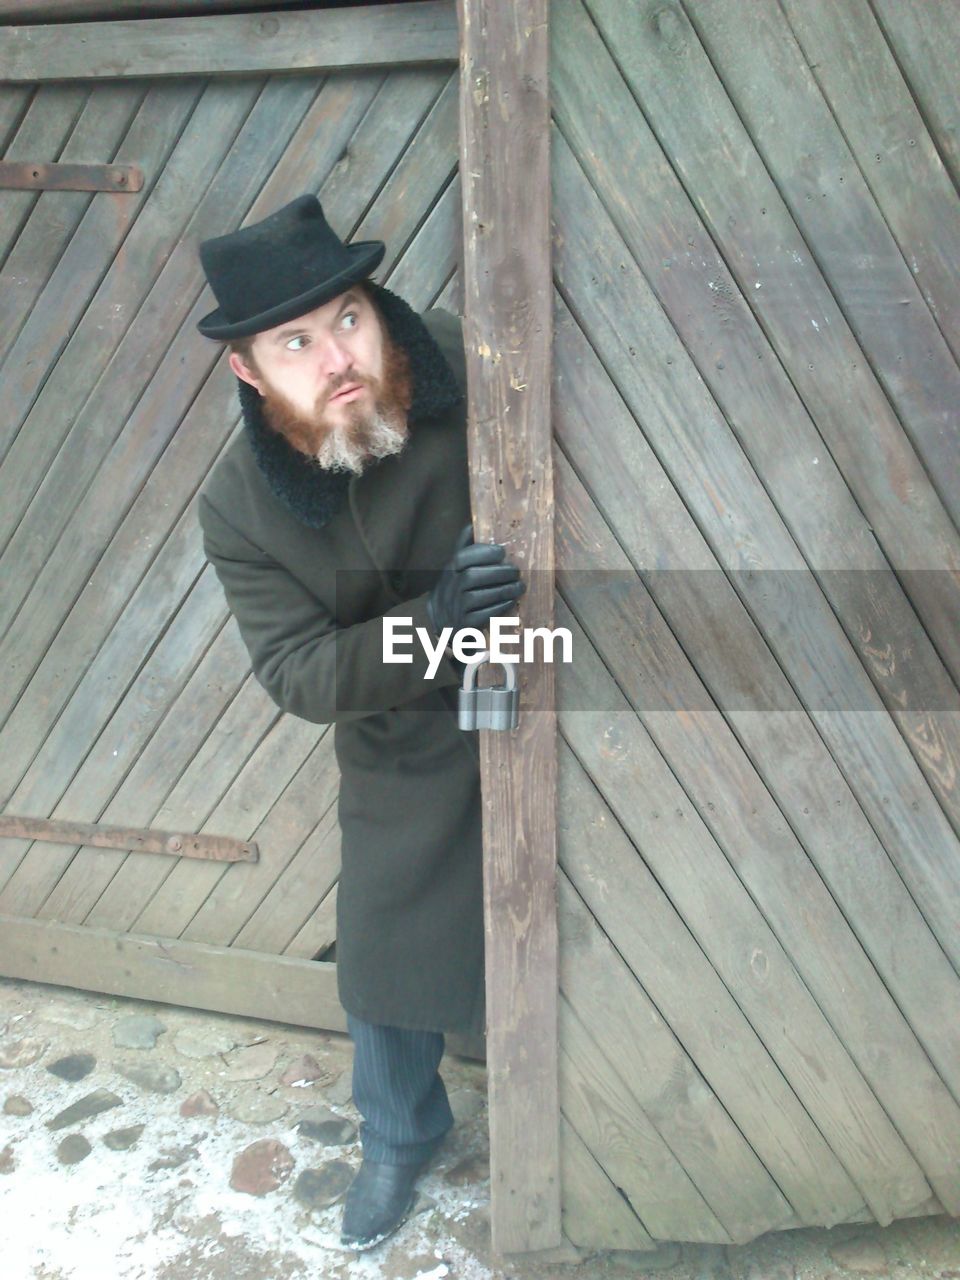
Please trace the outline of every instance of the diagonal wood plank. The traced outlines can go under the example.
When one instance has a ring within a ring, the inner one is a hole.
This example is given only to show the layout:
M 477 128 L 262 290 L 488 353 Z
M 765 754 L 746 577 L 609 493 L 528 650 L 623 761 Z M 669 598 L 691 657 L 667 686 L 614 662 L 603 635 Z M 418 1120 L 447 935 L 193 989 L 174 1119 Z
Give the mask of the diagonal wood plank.
M 229 811 L 221 808 L 237 776 L 248 768 L 255 768 L 251 761 L 275 767 L 273 736 L 281 719 L 279 711 L 250 674 L 154 815 L 154 822 L 167 821 L 176 816 L 185 828 L 199 830 L 206 825 L 215 832 L 218 821 L 225 820 Z M 163 881 L 169 868 L 156 868 L 134 853 L 127 856 L 111 877 L 81 923 L 126 932 Z
M 588 9 L 597 20 L 668 159 L 682 160 L 683 184 L 803 400 L 890 563 L 898 571 L 925 569 L 953 571 L 960 565 L 960 539 L 936 493 L 775 185 L 770 178 L 691 29 L 674 6 L 664 10 L 663 28 L 633 20 L 635 11 L 593 0 Z M 955 679 L 960 668 L 957 640 L 955 586 L 948 574 L 905 573 L 903 584 Z M 763 262 L 767 288 L 753 266 Z M 682 23 L 674 40 L 672 23 Z
M 960 354 L 960 200 L 919 111 L 879 27 L 868 0 L 848 0 L 842 5 L 783 0 L 783 9 L 817 83 L 880 211 L 956 359 Z
M 760 1233 L 800 1223 L 782 1190 L 697 1069 L 692 1060 L 563 872 L 558 877 L 561 936 L 561 991 L 594 1043 L 603 1048 L 633 1099 L 633 1105 L 650 1122 L 711 1211 L 697 1210 L 702 1227 L 708 1229 L 714 1216 L 733 1240 L 748 1240 Z M 773 1143 L 768 1150 L 781 1150 Z
M 950 480 L 960 473 L 960 432 L 952 430 L 960 397 L 960 369 L 924 299 L 916 278 L 917 264 L 902 253 L 805 61 L 777 0 L 755 0 L 751 7 L 751 37 L 748 57 L 740 31 L 731 39 L 731 25 L 743 22 L 739 0 L 688 0 L 687 9 L 692 23 L 742 122 L 796 223 L 928 473 L 928 481 L 960 527 L 960 487 Z M 938 230 L 948 255 L 960 248 L 956 200 L 950 220 Z M 762 264 L 752 270 L 761 283 L 766 270 Z
M 736 436 L 759 479 L 772 498 L 849 639 L 953 825 L 960 834 L 960 736 L 960 696 L 845 481 L 752 312 L 670 167 L 592 23 L 579 3 L 561 3 L 552 43 L 553 107 L 561 131 Z M 567 441 L 582 470 L 607 437 L 591 423 L 605 416 L 585 414 L 582 421 L 591 426 L 589 443 L 575 430 Z M 582 405 L 605 391 L 580 387 L 588 372 L 578 365 L 565 384 Z M 619 429 L 613 456 L 628 446 L 636 431 Z M 669 379 L 673 369 L 670 355 L 651 366 Z M 649 564 L 661 563 L 666 551 L 661 541 L 649 551 Z M 609 106 L 600 116 L 594 108 L 597 93 Z M 679 563 L 689 563 L 678 548 Z
M 947 1085 L 960 1098 L 960 1017 L 958 979 L 857 800 L 804 714 L 750 713 L 746 697 L 738 696 L 726 713 L 776 801 Z M 739 656 L 743 691 L 755 700 L 759 674 L 770 667 L 752 625 L 742 618 L 734 638 L 724 641 L 718 653 L 700 637 L 707 596 L 696 587 L 722 575 L 656 458 L 568 310 L 558 300 L 555 321 L 557 384 L 565 389 L 553 418 L 556 436 L 613 532 L 618 536 L 664 614 L 715 689 L 731 690 L 731 661 Z M 686 607 L 673 582 L 692 586 Z M 590 554 L 582 552 L 576 564 L 589 568 Z M 714 616 L 730 618 L 730 609 L 721 606 Z M 740 843 L 735 825 L 725 839 Z M 708 824 L 717 823 L 712 811 L 707 810 Z M 871 884 L 871 894 L 862 893 L 865 880 Z M 772 692 L 767 702 L 783 700 Z
M 3 154 L 5 160 L 31 161 L 37 159 L 56 160 L 69 137 L 90 92 L 81 86 L 66 85 L 62 86 L 42 86 L 37 89 Z M 0 200 L 0 266 L 4 262 L 22 227 L 40 197 L 38 193 L 26 191 L 4 191 Z
M 14 498 L 0 516 L 0 541 L 4 546 L 38 487 L 46 469 L 137 310 L 148 282 L 153 280 L 185 220 L 179 209 L 195 207 L 196 190 L 186 179 L 184 159 L 190 151 L 191 179 L 201 186 L 210 175 L 210 164 L 219 165 L 256 93 L 252 88 L 247 102 L 236 92 L 228 105 L 234 128 L 210 117 L 213 95 L 208 91 L 194 111 L 202 85 L 187 83 L 150 90 L 124 143 L 148 176 L 142 190 L 125 199 L 121 210 L 136 209 L 137 217 L 131 229 L 127 218 L 118 219 L 115 203 L 94 201 L 0 368 L 0 387 L 10 411 L 2 423 L 0 481 Z M 27 437 L 17 438 L 25 421 L 30 422 Z
M 0 360 L 4 357 L 15 336 L 25 322 L 36 300 L 95 197 L 91 193 L 58 191 L 41 194 L 0 272 Z M 108 163 L 114 160 L 146 91 L 144 84 L 101 85 L 89 97 L 59 157 L 60 162 L 76 161 Z M 112 203 L 113 220 L 118 224 L 118 239 L 138 209 L 140 201 L 134 196 L 125 195 Z M 61 292 L 61 307 L 66 300 Z
M 565 1235 L 575 1244 L 583 1248 L 630 1250 L 647 1250 L 655 1247 L 649 1235 L 614 1186 L 599 1167 L 583 1141 L 561 1114 L 560 1138 L 561 1174 L 563 1189 L 562 1221 Z
M 943 15 L 953 13 L 950 2 L 933 5 L 917 0 L 871 0 L 872 9 L 923 113 L 924 118 L 956 186 L 960 189 L 960 102 L 956 93 L 956 70 L 960 62 L 960 29 L 955 21 L 943 21 Z
M 877 1149 L 867 1159 L 848 1142 L 838 1141 L 831 1126 L 815 1122 L 653 878 L 569 748 L 561 743 L 559 752 L 563 822 L 561 828 L 561 867 L 657 1009 L 803 1222 L 826 1224 L 841 1220 L 865 1199 L 873 1211 L 890 1218 L 889 1192 L 879 1189 L 892 1170 L 903 1173 L 900 1155 L 885 1159 L 882 1179 L 877 1177 Z M 860 1163 L 854 1181 L 843 1165 Z M 857 1136 L 873 1148 L 877 1134 Z M 923 1194 L 923 1177 L 914 1179 L 915 1190 Z M 847 1123 L 841 1110 L 835 1107 L 840 1125 Z M 838 1145 L 843 1151 L 842 1162 L 835 1152 Z M 820 1130 L 829 1129 L 829 1143 Z M 799 1081 L 800 1093 L 809 1093 Z
M 554 175 L 566 217 L 555 255 L 555 273 L 574 309 L 589 307 L 589 339 L 606 367 L 616 371 L 618 389 L 660 459 L 666 473 L 715 551 L 705 559 L 679 564 L 683 570 L 722 567 L 726 574 L 706 573 L 704 583 L 731 607 L 717 609 L 715 644 L 697 637 L 698 662 L 710 662 L 732 708 L 771 712 L 804 708 L 905 879 L 943 949 L 960 965 L 960 896 L 957 892 L 960 842 L 852 649 L 776 509 L 690 363 L 684 349 L 561 139 L 556 139 Z M 676 572 L 662 575 L 663 590 L 680 594 L 693 589 L 692 574 Z M 951 575 L 939 575 L 940 609 L 950 610 Z M 674 362 L 668 377 L 653 380 L 644 371 L 663 366 L 666 356 Z M 747 642 L 762 664 L 756 671 L 745 659 Z M 888 798 L 891 793 L 910 798 L 893 812 Z M 960 662 L 960 631 L 952 643 Z M 628 331 L 621 320 L 625 313 L 633 317 Z M 960 605 L 960 577 L 952 585 Z M 727 591 L 728 583 L 736 589 L 739 605 Z

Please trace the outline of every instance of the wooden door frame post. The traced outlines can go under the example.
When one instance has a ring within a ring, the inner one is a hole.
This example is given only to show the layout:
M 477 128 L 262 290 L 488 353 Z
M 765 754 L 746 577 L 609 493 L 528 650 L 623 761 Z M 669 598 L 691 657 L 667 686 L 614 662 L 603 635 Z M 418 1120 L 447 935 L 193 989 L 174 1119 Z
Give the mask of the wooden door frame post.
M 520 610 L 522 625 L 552 627 L 554 562 L 551 395 L 552 309 L 547 0 L 458 0 L 461 75 L 460 130 L 464 250 L 463 273 L 472 503 L 476 539 L 504 542 L 528 585 Z M 541 662 L 522 666 L 520 726 L 514 733 L 481 732 L 488 1064 L 493 1248 L 501 1253 L 551 1249 L 561 1244 L 557 1016 L 556 828 L 556 728 L 553 665 Z

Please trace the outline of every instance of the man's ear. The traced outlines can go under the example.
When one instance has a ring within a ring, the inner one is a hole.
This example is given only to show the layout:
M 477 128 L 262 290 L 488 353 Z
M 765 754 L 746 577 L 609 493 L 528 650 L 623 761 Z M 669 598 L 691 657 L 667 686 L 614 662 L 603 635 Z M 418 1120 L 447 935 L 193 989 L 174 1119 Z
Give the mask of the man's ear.
M 244 362 L 242 358 L 238 353 L 231 351 L 229 355 L 229 365 L 236 376 L 253 386 L 263 396 L 263 386 L 262 381 Z

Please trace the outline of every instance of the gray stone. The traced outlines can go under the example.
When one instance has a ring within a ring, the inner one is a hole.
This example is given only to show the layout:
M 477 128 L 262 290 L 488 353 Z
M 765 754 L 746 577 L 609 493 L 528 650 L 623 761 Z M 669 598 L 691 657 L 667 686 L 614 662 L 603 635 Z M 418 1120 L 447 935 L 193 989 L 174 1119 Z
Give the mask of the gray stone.
M 449 1184 L 455 1186 L 463 1186 L 484 1181 L 490 1177 L 490 1164 L 488 1154 L 478 1153 L 466 1157 L 444 1174 L 444 1180 Z
M 0 1174 L 5 1174 L 12 1173 L 16 1167 L 16 1163 L 14 1155 L 14 1147 L 9 1144 L 0 1151 Z
M 628 1273 L 643 1273 L 669 1270 L 679 1265 L 682 1259 L 682 1251 L 679 1244 L 668 1243 L 650 1251 L 614 1250 L 607 1256 L 612 1269 Z
M 338 1072 L 325 1065 L 320 1064 L 312 1055 L 304 1054 L 285 1069 L 279 1078 L 282 1085 L 292 1087 L 312 1084 L 323 1085 L 331 1084 L 336 1080 Z
M 71 1134 L 64 1138 L 57 1147 L 57 1158 L 62 1164 L 69 1165 L 77 1164 L 89 1154 L 92 1148 L 88 1140 L 81 1134 Z
M 225 1078 L 232 1081 L 240 1081 L 261 1079 L 270 1073 L 276 1062 L 278 1051 L 277 1046 L 266 1041 L 259 1044 L 241 1047 L 231 1051 L 225 1058 L 226 1064 Z
M 268 1123 L 285 1115 L 289 1109 L 289 1103 L 277 1094 L 270 1094 L 255 1088 L 240 1091 L 226 1109 L 228 1114 L 235 1119 L 245 1123 Z
M 234 1160 L 229 1185 L 235 1190 L 253 1195 L 264 1195 L 274 1190 L 290 1177 L 295 1162 L 288 1149 L 276 1139 L 263 1139 L 251 1144 L 238 1154 Z
M 160 1156 L 148 1164 L 149 1172 L 180 1167 L 190 1159 L 198 1156 L 197 1147 L 191 1143 L 182 1147 L 167 1149 L 161 1152 Z
M 164 1094 L 172 1093 L 181 1086 L 182 1082 L 179 1072 L 174 1068 L 152 1063 L 139 1065 L 116 1062 L 112 1065 L 117 1072 L 146 1091 Z
M 343 1161 L 335 1160 L 319 1168 L 306 1169 L 299 1174 L 293 1186 L 293 1195 L 301 1203 L 309 1208 L 318 1209 L 325 1208 L 335 1203 L 343 1196 L 353 1179 L 355 1171 L 352 1166 Z
M 145 1124 L 140 1124 L 114 1130 L 103 1136 L 102 1141 L 110 1150 L 126 1150 L 132 1147 L 139 1139 L 145 1128 Z
M 302 1118 L 296 1127 L 301 1136 L 314 1140 L 325 1146 L 343 1146 L 354 1142 L 357 1136 L 357 1127 L 349 1120 L 331 1114 L 331 1118 L 319 1121 Z
M 73 1053 L 60 1058 L 46 1066 L 46 1070 L 59 1078 L 69 1082 L 76 1082 L 89 1075 L 96 1065 L 96 1058 L 91 1053 Z
M 183 1101 L 180 1108 L 180 1115 L 187 1118 L 198 1115 L 215 1115 L 219 1113 L 219 1105 L 208 1091 L 201 1089 Z
M 173 1041 L 174 1049 L 183 1056 L 192 1059 L 200 1059 L 218 1057 L 232 1050 L 237 1042 L 235 1036 L 229 1032 L 216 1029 L 186 1028 L 176 1034 Z
M 166 1031 L 165 1025 L 154 1015 L 135 1014 L 122 1018 L 115 1024 L 112 1034 L 114 1043 L 117 1047 L 148 1050 L 153 1049 L 159 1036 Z
M 469 1089 L 459 1089 L 449 1093 L 449 1101 L 456 1125 L 463 1126 L 468 1124 L 482 1114 L 485 1106 L 485 1099 L 482 1093 Z
M 888 1260 L 880 1243 L 871 1236 L 864 1236 L 831 1246 L 829 1254 L 843 1269 L 863 1274 L 882 1275 L 887 1273 L 889 1269 Z
M 343 1106 L 350 1102 L 352 1097 L 352 1073 L 348 1070 L 344 1070 L 338 1079 L 329 1085 L 323 1087 L 324 1096 L 333 1104 Z
M 21 1095 L 13 1094 L 7 1097 L 4 1103 L 3 1110 L 5 1114 L 22 1117 L 32 1114 L 34 1109 L 29 1100 Z
M 52 1130 L 58 1130 L 79 1122 L 121 1104 L 122 1099 L 110 1091 L 102 1088 L 94 1091 L 62 1110 L 50 1120 L 46 1122 L 46 1127 Z
M 8 1038 L 0 1041 L 0 1068 L 13 1069 L 29 1065 L 37 1061 L 48 1047 L 47 1042 L 41 1039 L 27 1037 L 16 1039 Z
M 42 1005 L 40 1012 L 44 1022 L 58 1026 L 66 1026 L 79 1031 L 91 1030 L 98 1022 L 99 1018 L 95 1010 L 84 1004 L 60 1001 Z

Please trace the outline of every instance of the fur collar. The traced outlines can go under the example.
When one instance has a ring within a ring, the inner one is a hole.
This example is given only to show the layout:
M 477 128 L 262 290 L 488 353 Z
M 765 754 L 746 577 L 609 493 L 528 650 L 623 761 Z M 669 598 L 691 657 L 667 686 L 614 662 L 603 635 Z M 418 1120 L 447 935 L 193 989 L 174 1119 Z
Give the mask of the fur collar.
M 257 390 L 241 379 L 236 379 L 246 436 L 255 459 L 272 491 L 301 522 L 319 529 L 329 522 L 344 503 L 351 479 L 351 473 L 328 471 L 295 449 L 266 423 Z M 464 398 L 451 367 L 420 316 L 398 295 L 373 282 L 368 282 L 392 339 L 408 352 L 413 380 L 413 398 L 408 420 L 411 426 L 420 419 L 442 414 Z

